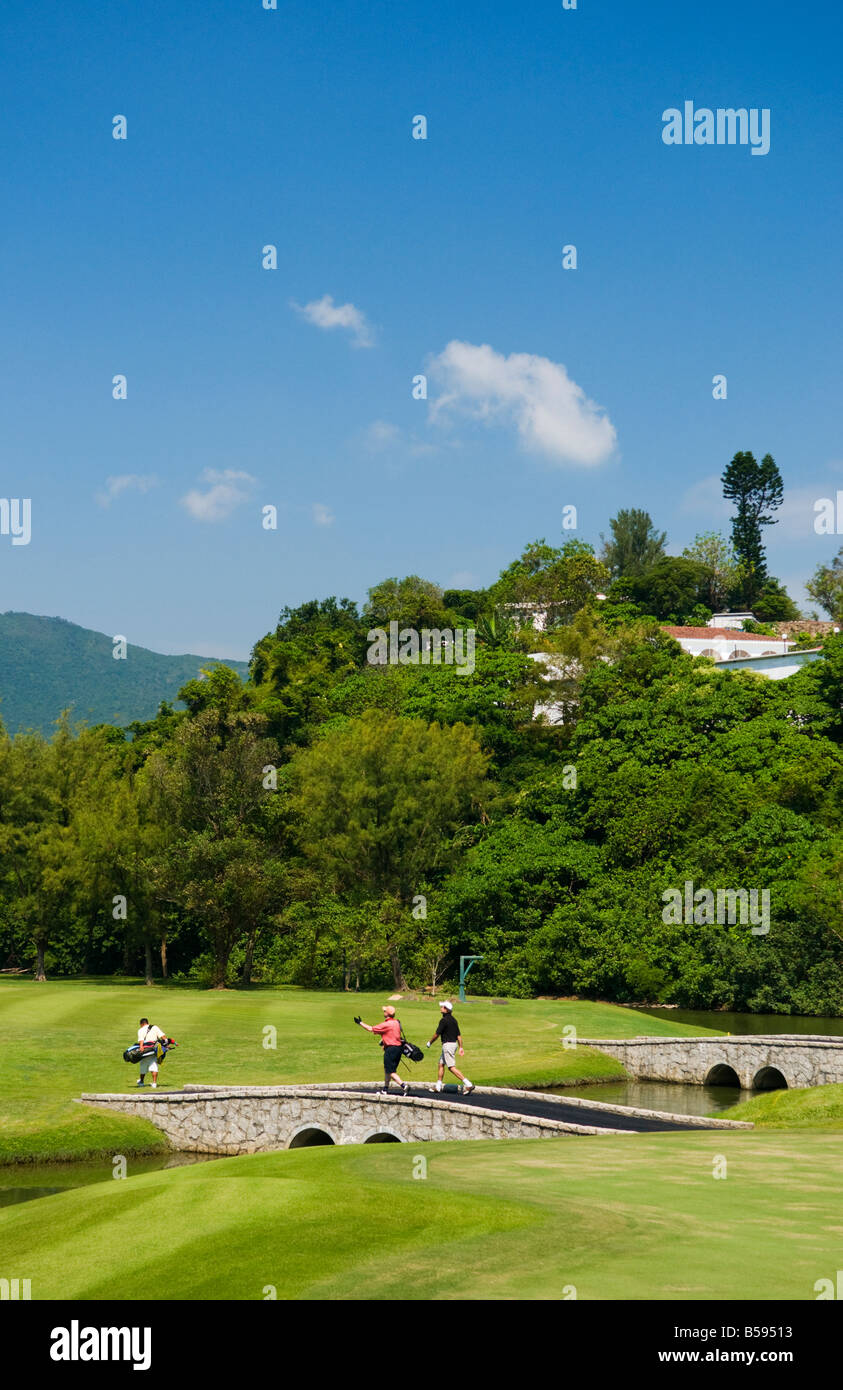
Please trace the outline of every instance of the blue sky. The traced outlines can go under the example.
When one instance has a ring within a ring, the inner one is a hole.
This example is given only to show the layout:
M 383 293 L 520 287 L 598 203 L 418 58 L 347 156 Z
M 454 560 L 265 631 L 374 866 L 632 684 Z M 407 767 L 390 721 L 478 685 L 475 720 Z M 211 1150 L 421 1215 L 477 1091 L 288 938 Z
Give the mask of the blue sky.
M 0 221 L 2 496 L 32 498 L 32 542 L 18 547 L 0 535 L 0 607 L 59 616 L 157 650 L 244 658 L 284 605 L 334 593 L 358 599 L 385 575 L 419 573 L 446 586 L 486 585 L 535 536 L 560 543 L 563 506 L 578 506 L 578 536 L 595 544 L 620 506 L 647 507 L 675 554 L 701 530 L 730 528 L 717 479 L 737 449 L 773 453 L 785 478 L 786 507 L 767 535 L 771 568 L 804 603 L 803 580 L 837 552 L 839 537 L 815 535 L 813 501 L 843 489 L 840 401 L 841 17 L 838 5 L 722 1 L 691 7 L 630 0 L 517 3 L 282 0 L 273 12 L 256 0 L 123 0 L 42 7 L 6 0 L 0 25 L 2 217 Z M 771 151 L 755 157 L 747 146 L 669 147 L 662 142 L 662 111 L 691 99 L 698 107 L 770 108 Z M 411 398 L 415 374 L 429 376 L 428 400 Z M 112 377 L 127 375 L 128 399 L 112 400 Z M 563 270 L 562 246 L 577 245 L 578 269 Z M 712 399 L 712 377 L 727 375 L 728 399 Z M 262 529 L 263 506 L 278 507 L 277 531 Z M 276 244 L 279 268 L 263 270 L 260 252 Z M 112 139 L 114 115 L 127 116 L 128 139 Z M 428 140 L 412 139 L 412 118 L 427 117 Z

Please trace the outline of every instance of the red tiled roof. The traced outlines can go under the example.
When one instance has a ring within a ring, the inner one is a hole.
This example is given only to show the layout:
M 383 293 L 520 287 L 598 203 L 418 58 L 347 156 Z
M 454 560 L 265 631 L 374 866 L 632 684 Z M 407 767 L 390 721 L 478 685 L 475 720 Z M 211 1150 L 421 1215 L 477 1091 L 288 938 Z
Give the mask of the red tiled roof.
M 785 639 L 778 637 L 771 637 L 758 634 L 744 632 L 739 629 L 689 626 L 677 626 L 661 625 L 663 630 L 673 637 L 678 638 L 682 637 L 691 639 L 708 638 L 727 638 L 741 644 L 748 642 L 760 642 L 768 644 L 772 642 L 780 642 Z

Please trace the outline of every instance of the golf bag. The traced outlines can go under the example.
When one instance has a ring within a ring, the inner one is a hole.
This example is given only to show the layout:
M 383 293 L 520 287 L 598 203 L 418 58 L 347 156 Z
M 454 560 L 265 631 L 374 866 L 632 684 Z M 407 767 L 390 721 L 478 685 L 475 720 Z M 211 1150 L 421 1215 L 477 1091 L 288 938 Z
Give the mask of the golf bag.
M 175 1040 L 171 1038 L 154 1042 L 133 1044 L 123 1052 L 123 1060 L 133 1064 L 139 1064 L 143 1058 L 147 1057 L 154 1053 L 159 1064 L 163 1061 L 168 1051 L 177 1045 Z
M 423 1060 L 424 1054 L 420 1048 L 406 1039 L 403 1033 L 403 1026 L 401 1029 L 401 1043 L 403 1056 L 414 1062 L 419 1062 Z

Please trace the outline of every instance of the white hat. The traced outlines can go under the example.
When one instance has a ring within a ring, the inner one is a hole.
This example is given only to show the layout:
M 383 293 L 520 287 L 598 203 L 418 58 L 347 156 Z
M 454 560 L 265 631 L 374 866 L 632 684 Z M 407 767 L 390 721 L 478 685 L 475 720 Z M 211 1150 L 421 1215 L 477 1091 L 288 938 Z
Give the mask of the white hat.
M 452 1003 L 449 1001 L 444 1001 L 440 1004 L 440 1008 L 444 1008 L 452 1012 L 453 1007 Z

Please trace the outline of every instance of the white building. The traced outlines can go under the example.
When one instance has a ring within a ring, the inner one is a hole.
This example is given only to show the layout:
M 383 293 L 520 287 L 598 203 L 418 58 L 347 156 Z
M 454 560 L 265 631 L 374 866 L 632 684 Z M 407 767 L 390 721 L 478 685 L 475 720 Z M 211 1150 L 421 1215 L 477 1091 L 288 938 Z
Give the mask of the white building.
M 714 613 L 706 625 L 711 628 L 723 628 L 743 630 L 746 621 L 755 621 L 754 615 L 751 611 L 737 612 L 728 611 L 721 613 Z
M 530 627 L 537 632 L 545 631 L 547 624 L 547 611 L 546 604 L 526 601 L 508 602 L 501 605 L 518 627 Z
M 779 655 L 762 655 L 727 660 L 721 663 L 727 670 L 747 670 L 754 671 L 772 680 L 783 679 L 793 674 L 803 666 L 819 659 L 822 655 L 822 648 L 798 648 Z
M 662 629 L 677 641 L 684 650 L 693 656 L 706 656 L 718 662 L 731 661 L 760 656 L 767 657 L 784 655 L 788 652 L 791 644 L 787 638 L 748 633 L 734 627 L 699 627 L 662 625 Z

